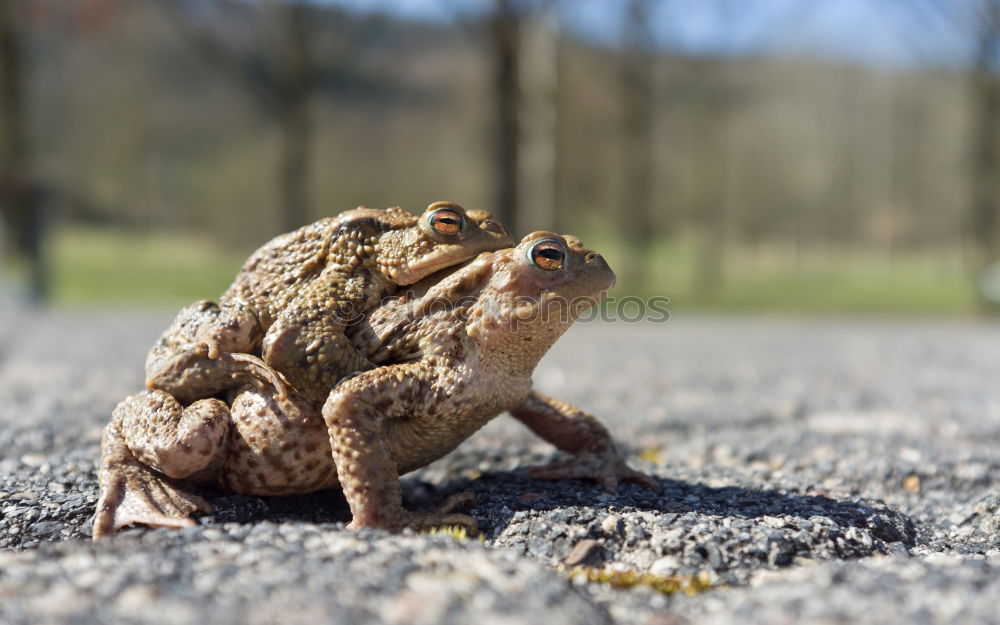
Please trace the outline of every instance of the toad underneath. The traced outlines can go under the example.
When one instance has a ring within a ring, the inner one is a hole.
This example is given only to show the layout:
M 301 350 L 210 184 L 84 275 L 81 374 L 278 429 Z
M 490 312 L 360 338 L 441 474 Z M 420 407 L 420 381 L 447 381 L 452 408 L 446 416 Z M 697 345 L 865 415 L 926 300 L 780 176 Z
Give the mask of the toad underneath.
M 182 411 L 140 412 L 131 408 L 156 400 L 163 391 L 148 391 L 131 397 L 118 406 L 102 440 L 101 494 L 94 526 L 95 540 L 128 523 L 178 527 L 192 524 L 191 513 L 211 508 L 188 490 L 190 484 L 204 484 L 239 493 L 265 495 L 302 493 L 330 487 L 342 487 L 354 517 L 349 527 L 377 527 L 391 530 L 458 524 L 476 529 L 473 517 L 446 511 L 416 512 L 403 509 L 399 476 L 441 458 L 496 415 L 506 411 L 572 458 L 531 471 L 536 478 L 592 478 L 612 491 L 620 480 L 633 480 L 658 489 L 656 480 L 630 469 L 618 453 L 606 429 L 590 414 L 532 390 L 531 373 L 552 344 L 583 312 L 599 302 L 616 278 L 604 259 L 574 238 L 536 231 L 513 248 L 484 253 L 467 264 L 414 285 L 406 295 L 388 301 L 349 333 L 352 342 L 377 367 L 339 383 L 321 406 L 293 392 L 284 397 L 247 385 L 237 392 L 229 408 L 219 400 L 211 411 L 199 409 L 199 401 Z

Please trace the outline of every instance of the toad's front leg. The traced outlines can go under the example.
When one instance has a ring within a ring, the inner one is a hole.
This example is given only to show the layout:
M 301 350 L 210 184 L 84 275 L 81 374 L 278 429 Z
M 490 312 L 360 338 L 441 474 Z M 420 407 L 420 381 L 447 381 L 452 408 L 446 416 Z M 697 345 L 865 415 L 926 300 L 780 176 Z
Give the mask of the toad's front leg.
M 239 355 L 257 353 L 262 335 L 262 330 L 255 314 L 246 306 L 237 302 L 228 302 L 221 307 L 209 301 L 201 301 L 182 309 L 172 324 L 152 348 L 146 360 L 146 385 L 148 389 L 157 389 L 169 393 L 182 402 L 188 403 L 218 394 L 242 383 L 233 380 L 237 377 L 247 377 L 275 386 L 283 396 L 287 392 L 282 380 L 259 359 Z
M 531 475 L 538 479 L 592 479 L 600 482 L 607 492 L 614 492 L 621 480 L 636 482 L 658 491 L 662 488 L 655 478 L 629 468 L 618 452 L 608 431 L 594 416 L 574 406 L 533 391 L 520 405 L 510 410 L 511 415 L 526 425 L 537 435 L 563 451 L 572 454 L 571 458 L 531 469 Z
M 280 373 L 301 396 L 318 405 L 326 399 L 330 392 L 344 376 L 374 367 L 344 335 L 344 326 L 326 314 L 318 313 L 310 316 L 300 315 L 294 321 L 280 317 L 265 337 L 263 344 L 263 357 L 267 367 Z
M 373 368 L 372 364 L 344 334 L 345 327 L 356 319 L 364 304 L 366 286 L 364 281 L 353 281 L 347 276 L 331 274 L 324 276 L 307 287 L 282 311 L 264 336 L 262 343 L 262 357 L 268 366 L 282 373 L 301 396 L 318 405 L 327 399 L 329 393 L 343 376 Z
M 403 509 L 398 465 L 390 449 L 400 446 L 401 441 L 390 442 L 388 432 L 393 421 L 413 419 L 430 397 L 429 388 L 435 372 L 427 365 L 418 362 L 387 366 L 363 373 L 340 384 L 330 395 L 322 411 L 329 432 L 338 478 L 350 506 L 353 517 L 350 528 L 373 527 L 397 531 L 407 527 L 416 529 L 452 525 L 465 526 L 473 532 L 478 530 L 475 519 L 467 515 L 442 512 L 414 512 Z M 418 448 L 429 443 L 416 435 L 401 444 Z M 402 428 L 412 434 L 419 434 L 421 428 Z M 399 436 L 400 430 L 393 427 L 394 436 Z M 440 442 L 430 442 L 430 446 L 438 446 Z

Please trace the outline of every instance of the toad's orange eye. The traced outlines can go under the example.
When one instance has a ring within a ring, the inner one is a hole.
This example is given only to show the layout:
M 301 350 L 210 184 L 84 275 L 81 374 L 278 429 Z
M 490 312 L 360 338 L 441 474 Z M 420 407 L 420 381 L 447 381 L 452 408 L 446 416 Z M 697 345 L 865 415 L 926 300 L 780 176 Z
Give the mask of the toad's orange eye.
M 562 269 L 566 256 L 566 252 L 561 243 L 553 239 L 543 239 L 532 246 L 528 251 L 528 257 L 531 263 L 543 270 L 552 271 Z
M 428 219 L 433 230 L 437 233 L 443 235 L 456 235 L 461 232 L 464 220 L 461 214 L 451 209 L 440 209 L 431 214 Z

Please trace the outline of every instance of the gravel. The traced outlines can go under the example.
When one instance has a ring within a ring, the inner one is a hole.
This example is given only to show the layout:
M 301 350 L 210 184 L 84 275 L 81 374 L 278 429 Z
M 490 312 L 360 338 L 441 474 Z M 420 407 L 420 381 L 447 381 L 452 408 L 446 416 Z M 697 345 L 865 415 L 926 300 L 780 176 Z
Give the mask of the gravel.
M 349 511 L 339 492 L 263 498 L 207 492 L 217 512 L 184 531 L 132 529 L 96 546 L 89 541 L 100 431 L 117 400 L 141 387 L 144 352 L 172 317 L 172 311 L 8 311 L 0 314 L 0 623 L 319 623 L 713 623 L 996 623 L 1000 576 L 1000 326 L 977 322 L 676 317 L 664 325 L 579 323 L 552 351 L 535 374 L 538 388 L 596 412 L 628 452 L 632 464 L 660 478 L 662 493 L 629 484 L 609 496 L 593 483 L 531 481 L 523 468 L 558 456 L 510 418 L 499 418 L 445 458 L 403 480 L 407 506 L 430 509 L 450 494 L 471 490 L 484 538 L 346 531 Z

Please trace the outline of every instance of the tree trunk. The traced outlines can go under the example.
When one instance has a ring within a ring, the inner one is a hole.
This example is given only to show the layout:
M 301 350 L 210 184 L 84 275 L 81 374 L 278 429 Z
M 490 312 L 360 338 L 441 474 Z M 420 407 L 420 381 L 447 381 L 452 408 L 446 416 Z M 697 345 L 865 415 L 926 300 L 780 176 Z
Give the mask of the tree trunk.
M 702 132 L 705 160 L 700 162 L 705 186 L 702 190 L 697 216 L 700 235 L 694 276 L 694 292 L 698 298 L 712 298 L 721 289 L 726 277 L 726 249 L 728 242 L 728 228 L 735 202 L 733 174 L 732 123 L 734 90 L 731 66 L 728 61 L 708 61 L 706 68 L 715 67 L 725 79 L 718 93 L 710 95 L 705 105 L 710 108 L 712 114 Z
M 307 44 L 306 22 L 308 18 L 306 6 L 298 1 L 276 7 L 279 29 L 275 83 L 278 121 L 281 134 L 281 150 L 278 171 L 281 208 L 281 225 L 283 231 L 290 231 L 298 228 L 310 221 L 309 183 L 312 166 L 312 117 L 310 109 L 310 94 L 312 90 L 312 71 Z
M 521 74 L 522 96 L 522 141 L 520 165 L 521 206 L 520 225 L 526 231 L 545 230 L 560 231 L 556 220 L 558 149 L 558 128 L 559 32 L 553 3 L 544 3 L 531 19 L 523 21 L 522 46 L 523 57 L 531 60 L 523 65 Z
M 1000 161 L 997 142 L 1000 134 L 1000 94 L 993 68 L 994 56 L 1000 46 L 1000 2 L 988 0 L 986 17 L 983 21 L 979 37 L 976 64 L 972 76 L 972 103 L 973 107 L 971 135 L 971 203 L 969 209 L 969 233 L 975 247 L 975 264 L 977 277 L 989 265 L 1000 260 L 1000 241 L 998 241 L 1000 220 L 1000 189 L 996 178 Z M 977 289 L 981 297 L 982 308 L 996 310 L 999 303 L 987 301 L 981 289 Z
M 311 120 L 305 103 L 298 103 L 283 113 L 280 120 L 281 140 L 281 151 L 278 172 L 282 211 L 281 222 L 283 231 L 290 231 L 298 228 L 310 221 L 309 181 L 309 173 L 311 169 Z
M 25 104 L 24 63 L 21 36 L 13 0 L 0 0 L 0 206 L 8 229 L 7 238 L 16 252 L 27 261 L 29 273 L 29 296 L 36 303 L 45 300 L 48 294 L 48 274 L 44 256 L 43 241 L 45 230 L 41 190 L 32 179 L 30 147 L 28 137 L 28 110 Z
M 654 58 L 653 35 L 651 31 L 648 0 L 628 0 L 622 56 L 621 81 L 622 124 L 621 133 L 623 139 L 622 209 L 626 217 L 621 226 L 631 251 L 626 255 L 625 282 L 633 286 L 642 286 L 648 279 L 649 252 L 654 233 L 651 212 L 653 207 L 652 184 L 655 93 L 653 88 Z
M 519 186 L 519 146 L 520 138 L 519 115 L 520 96 L 518 86 L 520 34 L 520 17 L 512 0 L 497 0 L 492 18 L 491 29 L 493 49 L 493 73 L 495 110 L 494 149 L 494 169 L 495 181 L 493 215 L 504 224 L 516 240 L 525 233 L 520 233 L 518 196 Z

